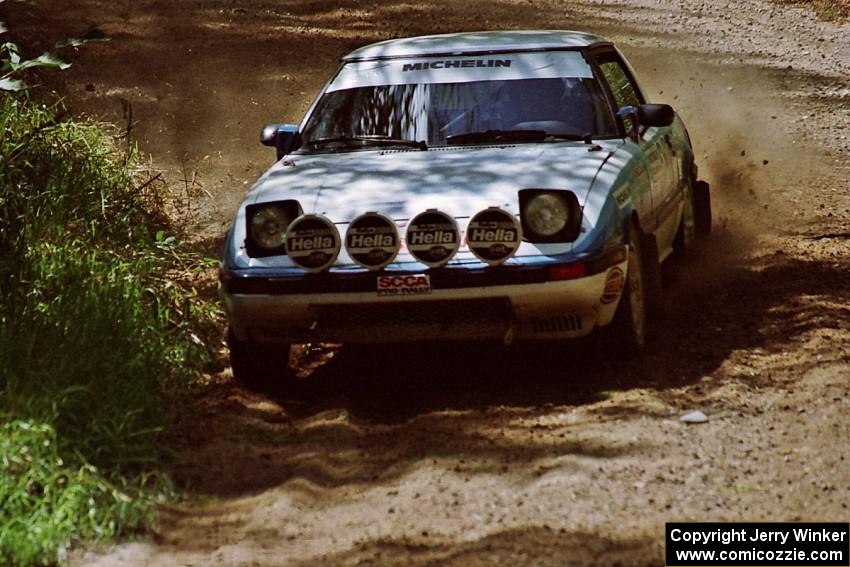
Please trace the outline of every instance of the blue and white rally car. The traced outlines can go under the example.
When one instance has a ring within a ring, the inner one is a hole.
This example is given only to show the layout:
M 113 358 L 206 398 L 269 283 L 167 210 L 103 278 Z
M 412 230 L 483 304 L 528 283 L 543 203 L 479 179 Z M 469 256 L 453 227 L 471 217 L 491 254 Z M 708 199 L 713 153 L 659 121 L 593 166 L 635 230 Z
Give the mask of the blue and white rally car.
M 493 339 L 500 340 L 579 337 L 602 327 L 623 354 L 636 355 L 644 349 L 647 321 L 661 300 L 659 264 L 675 253 L 685 253 L 698 235 L 710 232 L 711 216 L 708 185 L 698 180 L 694 154 L 685 126 L 669 105 L 647 103 L 630 66 L 613 44 L 595 35 L 566 31 L 503 31 L 426 36 L 380 42 L 349 53 L 299 125 L 273 124 L 263 128 L 262 143 L 276 147 L 278 160 L 249 190 L 228 233 L 220 269 L 220 289 L 229 319 L 231 358 L 235 379 L 261 385 L 286 377 L 291 343 Z

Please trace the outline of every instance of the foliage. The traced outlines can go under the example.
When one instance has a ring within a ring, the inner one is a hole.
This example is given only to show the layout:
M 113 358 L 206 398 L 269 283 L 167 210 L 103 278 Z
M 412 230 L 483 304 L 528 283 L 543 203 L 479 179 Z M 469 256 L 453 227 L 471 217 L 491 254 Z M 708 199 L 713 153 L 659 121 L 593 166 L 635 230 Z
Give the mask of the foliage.
M 45 53 L 36 58 L 27 60 L 22 59 L 16 44 L 12 43 L 5 43 L 0 46 L 0 60 L 2 60 L 2 67 L 0 67 L 0 90 L 20 91 L 26 88 L 25 83 L 21 80 L 13 77 L 13 75 L 18 75 L 24 70 L 35 67 L 57 67 L 61 69 L 67 68 L 68 64 L 53 54 L 49 53 Z
M 132 531 L 153 521 L 151 499 L 138 499 L 139 490 L 147 487 L 147 494 L 168 494 L 168 485 L 162 478 L 143 476 L 130 485 L 123 477 L 115 475 L 110 480 L 92 465 L 62 459 L 55 429 L 47 423 L 27 420 L 14 420 L 0 426 L 0 493 L 3 497 L 3 506 L 0 510 L 0 559 L 5 563 L 34 564 L 64 560 L 74 535 L 105 536 Z
M 20 78 L 26 70 L 41 67 L 49 67 L 65 69 L 70 66 L 58 53 L 46 52 L 32 59 L 23 58 L 16 43 L 6 42 L 0 45 L 0 91 L 22 91 L 28 88 L 27 84 Z M 65 40 L 57 43 L 53 48 L 60 50 L 66 47 L 77 47 L 88 43 L 108 41 L 104 33 L 94 25 L 82 37 Z M 8 31 L 4 23 L 0 21 L 0 34 Z
M 135 150 L 122 151 L 104 126 L 61 119 L 53 110 L 31 102 L 25 94 L 0 94 L 0 287 L 0 467 L 0 564 L 54 563 L 78 538 L 107 538 L 138 531 L 151 521 L 154 502 L 169 492 L 167 479 L 158 472 L 162 458 L 161 437 L 172 422 L 182 394 L 209 357 L 203 339 L 215 329 L 217 312 L 201 300 L 188 282 L 195 271 L 210 269 L 207 260 L 182 252 L 163 213 L 162 188 L 136 166 Z

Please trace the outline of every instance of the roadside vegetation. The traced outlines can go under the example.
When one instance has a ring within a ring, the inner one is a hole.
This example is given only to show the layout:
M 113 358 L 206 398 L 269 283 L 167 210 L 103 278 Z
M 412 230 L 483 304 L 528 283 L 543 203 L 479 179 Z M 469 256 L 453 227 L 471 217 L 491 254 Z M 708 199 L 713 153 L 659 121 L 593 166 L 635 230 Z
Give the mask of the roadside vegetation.
M 791 4 L 805 6 L 814 11 L 819 19 L 826 21 L 833 21 L 841 25 L 845 25 L 850 17 L 850 0 L 773 0 L 780 4 Z
M 140 166 L 135 150 L 120 141 L 119 133 L 106 126 L 67 118 L 59 105 L 50 108 L 34 101 L 20 77 L 26 67 L 15 46 L 7 43 L 0 52 L 4 87 L 0 92 L 0 397 L 0 565 L 52 564 L 61 561 L 76 541 L 127 536 L 152 527 L 156 503 L 174 494 L 162 463 L 168 460 L 161 439 L 174 426 L 179 404 L 210 357 L 204 338 L 215 333 L 216 308 L 201 300 L 191 284 L 195 272 L 212 269 L 207 260 L 182 251 L 166 215 L 163 183 Z M 61 59 L 43 55 L 42 66 L 62 67 Z

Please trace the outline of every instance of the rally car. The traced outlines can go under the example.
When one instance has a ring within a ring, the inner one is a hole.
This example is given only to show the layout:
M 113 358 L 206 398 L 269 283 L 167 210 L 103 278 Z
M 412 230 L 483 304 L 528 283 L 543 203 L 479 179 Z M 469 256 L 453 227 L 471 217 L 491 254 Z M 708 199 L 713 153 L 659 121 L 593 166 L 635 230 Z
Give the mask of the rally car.
M 659 264 L 675 254 L 686 254 L 698 236 L 711 230 L 709 185 L 699 179 L 691 142 L 683 122 L 669 105 L 648 103 L 631 67 L 613 44 L 595 35 L 569 31 L 502 31 L 425 36 L 386 41 L 362 47 L 343 57 L 340 65 L 299 124 L 270 124 L 262 130 L 261 141 L 277 150 L 277 162 L 250 188 L 227 235 L 220 267 L 220 291 L 228 316 L 232 368 L 236 380 L 263 385 L 287 377 L 290 344 L 318 342 L 366 343 L 398 341 L 556 339 L 584 336 L 597 329 L 608 334 L 617 353 L 637 355 L 645 348 L 647 323 L 661 299 Z

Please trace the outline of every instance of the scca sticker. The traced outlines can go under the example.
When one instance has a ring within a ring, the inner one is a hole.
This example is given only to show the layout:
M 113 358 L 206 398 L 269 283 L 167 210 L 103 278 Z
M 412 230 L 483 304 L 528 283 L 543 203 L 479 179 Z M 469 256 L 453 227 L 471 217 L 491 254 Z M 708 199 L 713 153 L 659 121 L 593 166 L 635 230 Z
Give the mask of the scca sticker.
M 380 296 L 393 296 L 406 295 L 427 294 L 431 293 L 431 286 L 429 274 L 413 274 L 411 275 L 386 275 L 378 276 L 377 281 L 377 294 Z

